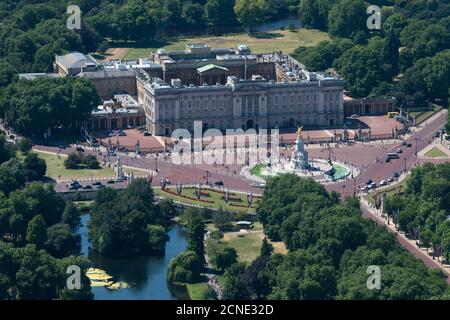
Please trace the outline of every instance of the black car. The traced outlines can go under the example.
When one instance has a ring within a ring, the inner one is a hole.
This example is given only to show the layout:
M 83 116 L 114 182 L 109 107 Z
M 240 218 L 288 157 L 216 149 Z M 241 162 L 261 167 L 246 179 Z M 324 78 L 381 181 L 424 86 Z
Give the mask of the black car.
M 366 183 L 366 185 L 371 185 L 373 182 L 370 178 Z
M 87 185 L 82 188 L 85 190 L 91 190 L 92 188 L 92 186 L 91 185 Z
M 97 186 L 99 186 L 103 184 L 99 181 L 95 181 L 97 182 L 93 182 L 92 185 Z
M 386 158 L 385 162 L 388 163 L 392 160 L 388 157 L 389 158 Z
M 109 180 L 108 179 L 107 184 L 114 184 L 115 183 L 114 180 Z
M 70 183 L 70 186 L 80 186 L 80 183 L 78 181 L 74 181 Z
M 401 144 L 401 146 L 406 146 L 407 144 L 404 140 Z
M 394 177 L 398 178 L 400 175 L 398 172 L 395 172 L 394 175 Z
M 407 147 L 409 148 L 413 146 L 412 145 L 411 143 L 407 143 L 406 146 Z

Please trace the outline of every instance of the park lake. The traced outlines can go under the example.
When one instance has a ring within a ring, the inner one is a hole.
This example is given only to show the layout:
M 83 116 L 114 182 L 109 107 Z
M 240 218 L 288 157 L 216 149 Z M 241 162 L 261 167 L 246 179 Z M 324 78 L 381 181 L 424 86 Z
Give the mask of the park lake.
M 130 287 L 117 290 L 112 290 L 105 287 L 98 286 L 92 288 L 93 295 L 95 300 L 112 300 L 116 299 L 125 300 L 160 300 L 189 299 L 189 295 L 184 287 L 174 287 L 169 285 L 166 280 L 166 273 L 170 260 L 186 249 L 187 245 L 187 231 L 181 226 L 177 224 L 171 224 L 167 232 L 170 238 L 166 245 L 166 249 L 164 255 L 158 256 L 148 256 L 131 259 L 114 259 L 103 256 L 89 249 L 89 242 L 87 225 L 90 217 L 89 214 L 83 214 L 81 220 L 82 224 L 79 229 L 79 233 L 81 237 L 82 245 L 81 252 L 83 256 L 88 257 L 92 268 L 97 268 L 103 270 L 108 274 L 113 276 L 112 281 L 127 283 Z

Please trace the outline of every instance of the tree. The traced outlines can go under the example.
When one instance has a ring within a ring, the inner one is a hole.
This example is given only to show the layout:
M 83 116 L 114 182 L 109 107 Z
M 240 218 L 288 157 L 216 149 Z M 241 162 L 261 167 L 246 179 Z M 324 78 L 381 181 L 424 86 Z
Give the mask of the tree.
M 2 91 L 3 93 L 0 97 L 0 109 L 11 127 L 21 133 L 33 134 L 34 133 L 43 133 L 53 129 L 59 126 L 69 126 L 78 121 L 86 120 L 89 116 L 93 108 L 97 106 L 99 102 L 97 93 L 92 83 L 87 79 L 76 77 L 68 77 L 64 78 L 44 78 L 31 81 L 25 80 L 20 80 L 12 83 Z
M 363 0 L 342 0 L 336 2 L 332 7 L 328 15 L 328 31 L 331 37 L 353 38 L 359 31 L 367 31 L 366 22 L 366 6 Z
M 265 4 L 265 0 L 237 0 L 235 4 L 234 9 L 237 19 L 244 27 L 249 28 L 251 34 L 253 32 L 253 28 L 257 25 L 263 21 L 264 16 Z
M 194 3 L 189 1 L 189 2 L 184 3 L 182 7 L 182 15 L 185 20 L 187 24 L 192 25 L 198 27 L 202 25 L 203 23 L 203 19 L 204 11 L 201 4 L 199 3 Z
M 81 223 L 80 213 L 76 206 L 71 202 L 67 202 L 61 217 L 61 222 L 70 226 L 70 227 L 73 231 L 77 230 Z
M 95 203 L 92 209 L 89 227 L 89 235 L 93 249 L 107 256 L 114 257 L 130 257 L 151 254 L 162 250 L 168 238 L 165 234 L 165 227 L 169 218 L 155 203 L 153 191 L 149 182 L 145 179 L 136 179 L 125 189 L 119 193 L 108 188 L 100 190 L 95 200 Z
M 204 224 L 202 220 L 199 216 L 194 216 L 189 225 L 188 226 L 188 249 L 196 253 L 201 261 L 204 262 L 204 255 L 205 251 L 204 244 L 204 237 L 205 229 Z
M 241 263 L 235 263 L 226 270 L 223 277 L 223 300 L 246 300 L 250 299 L 250 293 L 246 284 L 243 278 L 244 273 L 245 269 L 245 264 Z
M 200 279 L 200 273 L 203 269 L 203 264 L 199 257 L 195 252 L 189 250 L 180 254 L 175 258 L 170 261 L 167 271 L 167 278 L 168 282 L 172 284 L 181 283 L 197 283 Z
M 15 277 L 16 299 L 43 299 L 47 300 L 56 298 L 58 287 L 63 284 L 56 259 L 52 257 L 43 250 L 37 250 L 34 245 L 28 245 L 25 247 L 17 249 L 15 258 L 18 268 Z
M 1 59 L 0 62 L 0 87 L 5 87 L 7 86 L 14 81 L 17 77 L 17 73 L 18 73 L 15 67 L 6 61 L 6 59 Z
M 27 138 L 21 138 L 19 141 L 18 146 L 19 150 L 23 153 L 25 154 L 29 152 L 32 148 L 32 144 L 33 145 L 31 140 Z
M 428 251 L 428 248 L 431 244 L 432 236 L 433 238 L 433 233 L 429 230 L 423 230 L 420 234 L 420 239 L 422 243 L 422 245 L 426 247 Z
M 47 229 L 47 240 L 45 244 L 48 253 L 49 253 L 56 258 L 62 258 L 71 255 L 76 255 L 80 253 L 81 247 L 80 243 L 81 239 L 78 234 L 73 233 L 69 225 L 62 223 L 58 223 L 51 226 Z
M 27 243 L 36 245 L 37 248 L 42 248 L 47 239 L 47 227 L 44 220 L 41 215 L 38 215 L 29 221 L 27 229 L 26 238 Z
M 7 161 L 13 157 L 14 155 L 14 151 L 13 147 L 11 143 L 7 142 L 6 137 L 1 131 L 0 134 L 0 164 Z M 0 110 L 1 112 L 1 108 Z
M 147 229 L 148 233 L 149 249 L 154 252 L 161 252 L 165 250 L 165 246 L 168 239 L 165 228 L 159 225 L 148 225 Z
M 79 164 L 81 163 L 80 157 L 79 153 L 71 152 L 68 156 L 64 161 L 64 167 L 67 169 L 77 169 Z
M 25 167 L 23 163 L 20 159 L 16 158 L 12 158 L 0 165 L 3 167 L 7 168 L 10 172 L 15 180 L 19 186 L 23 186 L 25 183 L 27 179 L 27 173 Z
M 352 96 L 359 97 L 366 97 L 385 77 L 383 66 L 383 59 L 379 48 L 383 46 L 383 41 L 378 38 L 372 38 L 368 46 L 356 46 L 344 52 L 340 58 L 335 61 L 335 65 L 338 71 L 345 80 L 345 86 L 350 92 Z
M 223 231 L 227 231 L 231 229 L 232 227 L 232 222 L 233 218 L 231 214 L 227 212 L 223 212 L 225 211 L 220 207 L 217 211 L 212 214 L 213 222 L 216 228 L 223 232 Z
M 5 166 L 0 166 L 0 191 L 7 195 L 14 190 L 20 187 L 19 183 L 17 181 L 14 177 L 13 173 Z
M 32 181 L 41 180 L 44 176 L 46 172 L 47 168 L 45 160 L 39 158 L 37 154 L 33 153 L 30 153 L 25 156 L 24 163 L 25 173 L 28 181 Z
M 125 41 L 131 40 L 138 41 L 143 41 L 152 39 L 155 33 L 155 24 L 152 18 L 153 18 L 149 13 L 146 2 L 142 0 L 130 0 L 125 3 L 125 5 L 120 7 L 115 14 L 115 24 L 118 30 L 118 36 Z
M 208 0 L 206 3 L 204 8 L 205 12 L 205 18 L 208 24 L 212 26 L 218 27 L 231 26 L 235 24 L 236 20 L 234 10 L 234 0 Z
M 273 250 L 273 245 L 268 242 L 266 237 L 265 237 L 262 242 L 262 244 L 260 252 L 260 256 L 270 256 Z
M 216 265 L 219 270 L 225 270 L 235 263 L 237 262 L 237 253 L 235 249 L 230 247 L 226 247 L 220 251 L 216 253 L 215 262 L 216 260 Z
M 301 0 L 299 7 L 299 14 L 301 18 L 303 23 L 308 27 L 318 28 L 321 29 L 327 27 L 327 22 L 328 12 L 330 11 L 331 7 L 336 1 L 334 0 Z

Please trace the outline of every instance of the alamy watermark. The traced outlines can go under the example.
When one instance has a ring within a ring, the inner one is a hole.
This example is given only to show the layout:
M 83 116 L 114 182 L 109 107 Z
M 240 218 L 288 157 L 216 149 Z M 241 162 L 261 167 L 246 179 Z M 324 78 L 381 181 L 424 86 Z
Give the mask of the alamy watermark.
M 248 165 L 263 162 L 275 161 L 279 160 L 279 129 L 271 129 L 269 134 L 267 129 L 261 129 L 257 131 L 254 129 L 227 129 L 225 135 L 218 129 L 209 129 L 205 131 L 203 129 L 202 121 L 194 121 L 193 137 L 188 129 L 179 128 L 173 131 L 171 137 L 174 142 L 174 146 L 171 155 L 171 161 L 175 164 L 197 164 L 224 165 L 244 164 Z
M 370 275 L 368 278 L 366 282 L 367 287 L 370 291 L 375 289 L 380 290 L 381 288 L 381 270 L 379 266 L 375 265 L 371 265 L 367 267 L 366 273 Z
M 371 5 L 367 7 L 367 14 L 370 14 L 366 22 L 367 28 L 370 30 L 380 30 L 381 28 L 381 10 L 379 6 L 375 5 Z
M 67 28 L 71 30 L 75 30 L 73 29 L 80 30 L 81 28 L 81 11 L 79 6 L 75 5 L 69 5 L 67 8 L 66 13 L 71 15 L 67 18 L 66 24 Z
M 69 290 L 77 289 L 77 290 L 81 289 L 81 270 L 79 266 L 75 265 L 71 265 L 67 267 L 66 272 L 69 275 L 66 281 L 66 285 Z

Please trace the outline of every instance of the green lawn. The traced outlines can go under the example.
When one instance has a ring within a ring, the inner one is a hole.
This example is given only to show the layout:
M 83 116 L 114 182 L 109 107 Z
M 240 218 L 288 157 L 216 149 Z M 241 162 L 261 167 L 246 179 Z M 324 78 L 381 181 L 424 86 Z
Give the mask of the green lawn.
M 220 241 L 220 245 L 232 247 L 237 251 L 238 259 L 240 261 L 248 264 L 255 260 L 260 254 L 263 239 L 265 237 L 262 224 L 259 222 L 253 222 L 253 228 L 251 228 L 249 233 L 231 232 L 225 232 L 223 237 Z M 273 242 L 268 238 L 274 249 L 274 253 L 286 254 L 288 252 L 284 242 Z M 218 229 L 211 223 L 206 225 L 207 229 L 212 232 Z
M 207 283 L 198 283 L 194 284 L 186 284 L 186 287 L 187 289 L 191 300 L 203 300 L 204 293 L 208 287 L 209 287 Z
M 228 246 L 234 248 L 237 252 L 240 261 L 250 263 L 254 260 L 259 256 L 262 244 L 262 239 L 264 238 L 262 225 L 258 222 L 256 222 L 250 232 L 251 233 L 241 234 L 237 232 L 230 232 L 224 234 L 223 242 Z
M 132 60 L 144 57 L 149 57 L 150 52 L 162 47 L 168 50 L 180 50 L 185 49 L 185 44 L 196 42 L 203 42 L 207 43 L 212 47 L 226 48 L 231 47 L 235 48 L 240 44 L 245 44 L 249 46 L 253 53 L 270 53 L 274 51 L 282 50 L 288 53 L 292 53 L 298 46 L 313 46 L 321 41 L 330 39 L 327 33 L 314 29 L 300 29 L 293 32 L 286 30 L 279 30 L 263 33 L 256 34 L 251 36 L 247 33 L 233 34 L 229 34 L 222 36 L 179 37 L 167 39 L 165 42 L 156 42 L 150 45 L 146 48 L 129 48 L 123 59 L 126 60 Z
M 80 169 L 74 170 L 65 168 L 63 163 L 66 156 L 61 154 L 60 156 L 37 151 L 32 151 L 35 153 L 42 159 L 46 162 L 47 167 L 46 176 L 56 179 L 60 177 L 64 179 L 73 178 L 90 178 L 91 176 L 95 178 L 98 177 L 111 177 L 115 176 L 113 169 L 107 167 L 99 169 Z
M 427 152 L 425 154 L 426 157 L 437 158 L 444 157 L 448 157 L 448 155 L 443 151 L 439 148 L 437 147 L 435 147 L 433 148 Z
M 35 153 L 42 159 L 46 162 L 47 167 L 46 176 L 56 179 L 60 177 L 63 179 L 76 178 L 96 178 L 115 177 L 114 169 L 108 167 L 104 167 L 100 169 L 66 169 L 64 166 L 64 161 L 67 155 L 61 154 L 58 158 L 58 155 L 46 153 L 35 150 L 32 151 Z M 146 176 L 147 172 L 142 170 L 125 168 L 125 172 L 133 171 L 136 176 Z M 24 155 L 19 155 L 22 157 Z
M 209 201 L 212 201 L 212 203 L 202 202 L 193 199 L 196 199 L 195 190 L 194 188 L 189 188 L 185 187 L 181 193 L 182 197 L 180 197 L 174 194 L 162 191 L 158 188 L 154 189 L 156 194 L 161 196 L 167 198 L 178 201 L 188 204 L 198 205 L 209 208 L 217 209 L 221 207 L 225 210 L 238 211 L 255 211 L 258 200 L 254 198 L 252 206 L 248 208 L 247 198 L 247 194 L 235 193 L 234 195 L 230 195 L 230 197 L 239 199 L 242 201 L 234 201 L 230 200 L 228 205 L 222 198 L 222 194 L 218 192 L 209 190 L 202 190 L 205 192 L 209 193 L 210 196 L 202 196 L 201 199 Z M 169 188 L 172 192 L 176 192 L 176 188 L 173 187 Z M 192 199 L 190 199 L 183 197 L 184 195 Z M 230 205 L 231 203 L 235 204 L 240 206 Z

